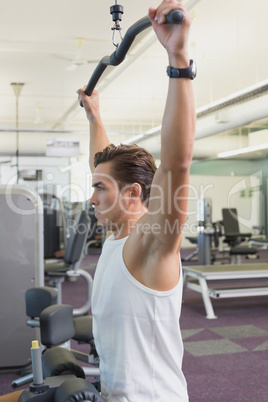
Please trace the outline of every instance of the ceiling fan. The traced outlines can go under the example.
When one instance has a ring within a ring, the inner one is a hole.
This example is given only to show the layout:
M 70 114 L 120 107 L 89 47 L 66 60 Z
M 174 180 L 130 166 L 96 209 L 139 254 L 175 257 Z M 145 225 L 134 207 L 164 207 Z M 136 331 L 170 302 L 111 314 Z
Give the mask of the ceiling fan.
M 98 60 L 88 60 L 83 57 L 81 53 L 82 53 L 82 47 L 84 46 L 84 42 L 87 40 L 85 38 L 77 37 L 79 38 L 75 38 L 77 48 L 78 48 L 77 52 L 74 58 L 72 59 L 68 58 L 64 58 L 64 59 L 69 61 L 70 63 L 65 68 L 66 71 L 73 72 L 77 70 L 80 67 L 87 64 L 95 64 L 99 62 L 99 58 Z

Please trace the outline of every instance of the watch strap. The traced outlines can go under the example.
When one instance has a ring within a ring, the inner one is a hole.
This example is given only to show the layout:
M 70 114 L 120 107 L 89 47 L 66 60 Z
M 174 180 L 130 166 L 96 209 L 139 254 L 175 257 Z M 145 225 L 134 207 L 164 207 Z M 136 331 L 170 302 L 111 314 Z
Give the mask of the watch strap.
M 167 75 L 171 78 L 185 78 L 194 79 L 196 75 L 196 66 L 194 61 L 190 59 L 190 63 L 189 67 L 183 68 L 175 68 L 168 66 L 167 69 Z

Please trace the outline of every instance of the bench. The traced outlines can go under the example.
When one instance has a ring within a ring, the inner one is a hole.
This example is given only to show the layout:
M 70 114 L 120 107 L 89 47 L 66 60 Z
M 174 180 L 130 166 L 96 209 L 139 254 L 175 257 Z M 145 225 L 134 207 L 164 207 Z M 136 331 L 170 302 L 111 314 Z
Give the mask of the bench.
M 262 296 L 268 295 L 268 286 L 256 286 L 254 280 L 259 279 L 268 278 L 268 263 L 254 263 L 256 264 L 218 265 L 193 266 L 183 267 L 184 279 L 184 289 L 187 288 L 202 294 L 207 319 L 214 319 L 218 317 L 215 315 L 211 299 L 211 298 L 220 299 L 220 298 L 239 297 Z M 231 285 L 224 289 L 220 288 L 216 289 L 208 287 L 208 281 L 223 281 L 221 280 L 229 281 L 228 284 Z M 239 286 L 233 287 L 237 280 L 251 280 L 253 282 L 244 287 L 239 284 Z

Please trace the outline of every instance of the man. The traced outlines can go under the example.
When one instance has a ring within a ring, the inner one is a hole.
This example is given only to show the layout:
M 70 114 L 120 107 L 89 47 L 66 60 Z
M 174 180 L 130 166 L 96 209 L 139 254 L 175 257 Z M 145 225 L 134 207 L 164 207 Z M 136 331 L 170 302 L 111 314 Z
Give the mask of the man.
M 189 175 L 195 130 L 195 109 L 191 78 L 169 78 L 169 85 L 161 132 L 161 163 L 156 172 L 151 156 L 144 149 L 134 146 L 114 146 L 110 144 L 101 120 L 99 110 L 98 95 L 95 90 L 90 98 L 86 96 L 83 89 L 78 90 L 78 100 L 82 101 L 90 124 L 90 163 L 93 173 L 93 184 L 94 192 L 91 199 L 97 219 L 114 233 L 105 241 L 94 279 L 92 306 L 94 321 L 94 336 L 100 359 L 101 385 L 101 394 L 107 402 L 188 401 L 186 381 L 181 369 L 183 349 L 179 323 L 182 293 L 182 272 L 179 255 L 182 239 L 182 229 L 186 219 Z M 164 0 L 157 9 L 150 8 L 148 14 L 158 38 L 166 49 L 172 74 L 193 78 L 194 72 L 189 68 L 188 41 L 191 20 L 186 8 L 175 0 Z M 165 16 L 173 9 L 180 9 L 185 16 L 181 25 L 164 24 Z

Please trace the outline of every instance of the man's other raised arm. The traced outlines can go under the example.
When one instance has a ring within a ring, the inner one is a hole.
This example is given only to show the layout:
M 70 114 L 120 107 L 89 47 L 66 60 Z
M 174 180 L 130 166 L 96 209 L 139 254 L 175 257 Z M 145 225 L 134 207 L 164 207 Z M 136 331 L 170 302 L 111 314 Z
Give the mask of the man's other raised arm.
M 110 144 L 110 142 L 105 129 L 102 122 L 100 114 L 99 105 L 99 97 L 98 93 L 95 89 L 90 97 L 86 95 L 84 91 L 85 87 L 77 91 L 79 103 L 83 103 L 87 118 L 90 124 L 90 130 L 89 153 L 89 163 L 92 174 L 94 170 L 94 157 L 96 153 L 101 151 Z
M 192 158 L 196 119 L 195 112 L 195 105 L 192 84 L 192 80 L 188 78 L 169 78 L 169 84 L 165 110 L 163 117 L 161 135 L 161 164 L 155 176 L 152 188 L 149 208 L 152 218 L 152 222 L 157 221 L 163 229 L 167 221 L 172 223 L 176 222 L 181 231 L 186 219 L 189 176 L 190 166 Z M 169 66 L 174 68 L 183 69 L 189 67 L 188 40 L 191 22 L 191 17 L 183 5 L 175 0 L 164 0 L 158 8 L 149 10 L 149 17 L 151 21 L 159 40 L 167 51 Z M 178 248 L 180 241 L 178 232 L 168 233 L 163 231 L 159 238 L 160 242 L 165 244 L 168 249 Z M 165 16 L 173 9 L 180 9 L 184 15 L 184 19 L 181 25 L 164 24 Z M 155 189 L 160 186 L 163 189 L 164 199 L 160 201 L 165 205 L 161 205 L 162 214 L 156 214 L 153 212 L 159 210 L 159 197 L 157 198 Z

